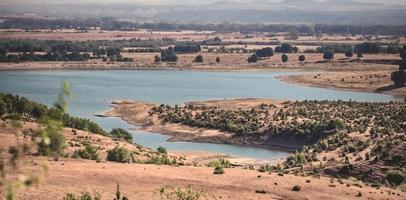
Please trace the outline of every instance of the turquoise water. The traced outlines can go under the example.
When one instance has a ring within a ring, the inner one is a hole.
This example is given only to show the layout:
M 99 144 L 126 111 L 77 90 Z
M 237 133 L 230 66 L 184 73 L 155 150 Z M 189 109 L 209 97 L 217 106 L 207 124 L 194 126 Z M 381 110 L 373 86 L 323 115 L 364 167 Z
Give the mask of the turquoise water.
M 117 118 L 101 118 L 93 116 L 109 109 L 109 103 L 115 99 L 141 100 L 155 103 L 172 104 L 181 104 L 186 101 L 249 97 L 297 100 L 334 100 L 379 101 L 389 101 L 395 99 L 391 96 L 380 94 L 340 91 L 291 85 L 278 80 L 273 77 L 292 73 L 282 72 L 207 72 L 185 71 L 123 71 L 119 70 L 97 71 L 10 71 L 0 72 L 0 92 L 18 94 L 46 104 L 51 105 L 57 97 L 62 79 L 72 84 L 74 98 L 69 101 L 69 113 L 73 115 L 92 119 L 98 123 L 107 130 L 117 127 L 129 129 L 134 127 Z M 265 159 L 274 159 L 286 157 L 287 153 L 277 150 L 272 150 L 259 148 L 228 145 L 180 142 L 166 142 L 167 136 L 136 130 L 132 130 L 136 142 L 144 146 L 152 148 L 163 146 L 170 150 L 183 151 L 205 151 L 216 152 L 235 156 Z

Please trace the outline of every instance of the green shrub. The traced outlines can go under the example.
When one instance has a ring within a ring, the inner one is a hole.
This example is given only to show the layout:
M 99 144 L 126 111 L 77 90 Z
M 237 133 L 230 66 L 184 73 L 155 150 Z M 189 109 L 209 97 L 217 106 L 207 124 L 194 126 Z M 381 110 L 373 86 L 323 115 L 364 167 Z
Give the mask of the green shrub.
M 166 186 L 161 188 L 156 192 L 154 193 L 154 197 L 156 197 L 156 199 L 165 200 L 191 200 L 210 199 L 216 199 L 213 195 L 209 194 L 205 191 L 195 188 L 191 186 L 183 187 L 185 188 L 170 186 Z
M 387 180 L 390 185 L 397 186 L 402 184 L 406 182 L 406 174 L 398 171 L 393 171 L 388 173 L 385 179 Z
M 292 191 L 300 191 L 301 189 L 302 188 L 298 185 L 294 185 L 296 186 L 293 186 Z
M 214 174 L 224 174 L 225 172 L 223 168 L 221 167 L 215 167 L 214 172 Z
M 94 146 L 90 145 L 86 145 L 85 148 L 85 149 L 76 150 L 73 155 L 74 158 L 79 158 L 93 160 L 98 160 L 99 158 L 98 148 L 97 148 Z
M 101 195 L 99 193 L 95 193 L 93 196 L 88 192 L 82 192 L 82 194 L 78 196 L 77 196 L 72 193 L 68 193 L 64 198 L 63 196 L 63 200 L 101 200 Z
M 124 163 L 129 163 L 133 162 L 133 160 L 132 153 L 127 149 L 123 147 L 116 146 L 115 148 L 108 151 L 107 152 L 107 159 L 108 161 L 112 161 Z
M 146 161 L 144 162 L 147 164 L 164 165 L 169 165 L 176 164 L 176 160 L 172 161 L 171 161 L 167 155 L 164 155 L 160 156 L 156 156 L 148 157 L 150 158 Z
M 157 151 L 160 153 L 167 154 L 167 149 L 161 146 L 157 148 Z
M 215 167 L 230 168 L 231 166 L 231 162 L 229 160 L 222 158 L 217 159 L 219 160 L 212 161 L 207 164 L 208 167 Z
M 256 193 L 265 194 L 267 193 L 266 190 L 262 189 L 261 190 L 257 190 L 255 191 Z
M 110 133 L 111 136 L 115 138 L 123 139 L 130 143 L 132 143 L 133 139 L 132 135 L 127 131 L 121 128 L 117 128 L 113 129 Z

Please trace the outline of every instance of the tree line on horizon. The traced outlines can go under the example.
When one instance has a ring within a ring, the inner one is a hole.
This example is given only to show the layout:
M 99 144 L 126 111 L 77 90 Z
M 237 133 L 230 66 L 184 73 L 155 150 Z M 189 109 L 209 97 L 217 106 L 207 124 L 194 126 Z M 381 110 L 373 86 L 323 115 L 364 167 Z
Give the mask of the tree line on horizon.
M 244 24 L 232 23 L 210 24 L 197 24 L 155 23 L 138 23 L 129 21 L 119 20 L 112 18 L 93 18 L 51 19 L 17 18 L 10 17 L 5 19 L 3 23 L 0 23 L 0 28 L 5 29 L 12 29 L 16 28 L 29 30 L 38 29 L 58 29 L 67 28 L 65 29 L 89 30 L 98 27 L 102 30 L 117 30 L 128 31 L 141 29 L 160 30 L 169 30 L 173 31 L 182 30 L 191 30 L 202 31 L 204 30 L 220 32 L 242 32 L 246 33 L 259 32 L 296 32 L 300 34 L 312 35 L 321 34 L 334 34 L 385 35 L 406 36 L 406 26 L 402 25 L 397 26 L 389 25 L 367 25 L 363 26 L 355 25 L 331 25 L 323 24 L 307 25 L 271 24 L 266 25 L 258 24 Z

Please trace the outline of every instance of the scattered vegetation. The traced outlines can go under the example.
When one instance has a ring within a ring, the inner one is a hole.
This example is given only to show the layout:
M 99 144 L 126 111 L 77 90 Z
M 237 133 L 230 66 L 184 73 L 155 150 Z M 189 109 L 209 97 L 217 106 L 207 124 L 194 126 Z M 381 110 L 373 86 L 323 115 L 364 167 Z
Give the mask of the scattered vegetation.
M 133 155 L 129 150 L 124 147 L 122 147 L 116 146 L 116 147 L 108 151 L 107 152 L 107 159 L 108 161 L 112 161 L 124 163 L 132 163 L 134 160 Z
M 80 149 L 75 151 L 72 157 L 77 158 L 93 160 L 97 160 L 101 159 L 99 157 L 98 148 L 94 146 L 90 145 L 86 145 L 84 149 Z
M 297 192 L 301 190 L 301 187 L 298 185 L 296 185 L 292 187 L 292 191 L 297 191 Z
M 224 174 L 225 172 L 223 168 L 224 167 L 219 166 L 215 167 L 215 168 L 213 173 L 216 174 Z
M 166 186 L 161 188 L 156 192 L 154 194 L 155 197 L 161 200 L 203 200 L 216 199 L 214 196 L 205 191 L 201 190 L 189 185 L 189 186 L 184 187 Z

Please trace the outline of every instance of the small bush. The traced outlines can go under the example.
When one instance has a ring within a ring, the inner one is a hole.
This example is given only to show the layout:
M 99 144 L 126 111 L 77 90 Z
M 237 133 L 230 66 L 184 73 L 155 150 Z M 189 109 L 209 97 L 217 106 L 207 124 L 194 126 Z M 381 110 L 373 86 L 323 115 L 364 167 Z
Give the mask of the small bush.
M 167 200 L 190 200 L 209 199 L 216 199 L 213 195 L 208 193 L 205 191 L 195 188 L 191 186 L 183 187 L 185 188 L 170 186 L 166 186 L 161 188 L 156 192 L 155 191 L 154 196 L 156 199 Z
M 392 171 L 394 172 L 389 172 L 386 177 L 385 179 L 387 180 L 390 185 L 397 186 L 402 184 L 406 182 L 406 174 L 403 173 L 398 171 Z
M 77 158 L 87 159 L 92 160 L 97 160 L 99 159 L 99 155 L 98 150 L 97 148 L 91 145 L 86 145 L 85 149 L 76 150 L 73 155 L 72 157 Z
M 300 191 L 301 189 L 302 188 L 298 185 L 294 185 L 296 186 L 293 186 L 292 191 Z
M 229 160 L 222 158 L 217 159 L 219 160 L 212 161 L 207 164 L 208 167 L 215 167 L 230 168 L 231 166 L 231 162 Z
M 224 174 L 225 172 L 223 168 L 221 167 L 215 167 L 214 172 L 214 174 Z
M 157 148 L 157 151 L 160 153 L 167 154 L 167 149 L 161 146 Z
M 96 194 L 92 195 L 88 192 L 82 192 L 82 194 L 78 196 L 77 196 L 72 193 L 68 193 L 64 198 L 63 196 L 63 200 L 100 200 L 102 199 L 100 194 L 98 193 L 94 193 Z
M 259 190 L 254 191 L 257 193 L 264 194 L 268 193 L 263 189 Z
M 133 160 L 132 153 L 127 149 L 123 147 L 116 146 L 115 148 L 108 151 L 106 152 L 108 153 L 107 158 L 108 161 L 112 161 L 124 163 L 129 163 L 133 162 Z
M 132 143 L 133 139 L 132 135 L 127 131 L 121 128 L 115 128 L 117 129 L 113 129 L 110 133 L 110 135 L 114 137 L 115 138 L 123 139 L 130 143 Z
M 199 56 L 196 56 L 193 62 L 196 62 L 203 63 L 204 60 L 202 55 L 197 55 Z

